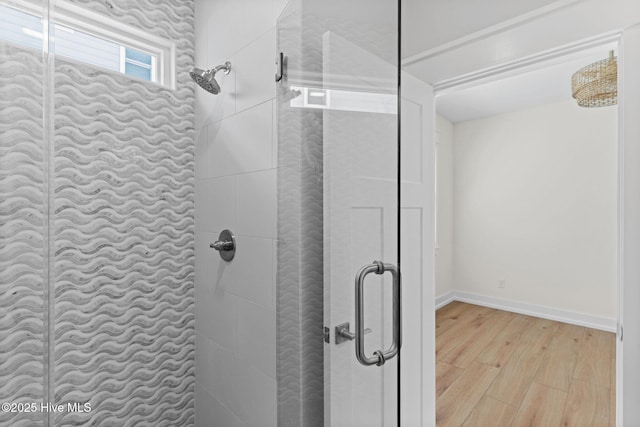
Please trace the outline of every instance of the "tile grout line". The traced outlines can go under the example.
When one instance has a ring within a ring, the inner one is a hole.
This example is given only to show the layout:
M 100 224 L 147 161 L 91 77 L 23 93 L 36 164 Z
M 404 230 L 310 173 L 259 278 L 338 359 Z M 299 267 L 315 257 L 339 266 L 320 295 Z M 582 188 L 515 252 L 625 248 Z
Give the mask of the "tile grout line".
M 44 208 L 45 212 L 44 237 L 44 269 L 43 300 L 44 357 L 43 364 L 44 378 L 43 382 L 44 390 L 43 403 L 47 404 L 50 402 L 56 404 L 55 399 L 55 281 L 55 151 L 54 143 L 55 131 L 55 55 L 54 51 L 55 13 L 55 0 L 47 0 L 43 12 L 43 33 L 47 37 L 43 41 L 44 69 L 44 76 L 43 101 L 44 105 L 43 118 Z M 55 418 L 50 411 L 43 411 L 44 427 L 55 426 Z

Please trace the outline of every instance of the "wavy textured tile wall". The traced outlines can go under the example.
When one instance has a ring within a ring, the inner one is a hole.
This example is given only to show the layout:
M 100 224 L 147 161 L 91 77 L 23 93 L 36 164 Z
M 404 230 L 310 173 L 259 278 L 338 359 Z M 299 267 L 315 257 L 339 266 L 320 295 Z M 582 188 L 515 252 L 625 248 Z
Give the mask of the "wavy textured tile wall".
M 191 104 L 170 91 L 143 83 L 132 83 L 128 78 L 58 61 L 56 69 L 55 120 L 55 313 L 55 354 L 56 402 L 90 401 L 94 410 L 89 414 L 60 413 L 57 417 L 57 425 L 92 423 L 96 425 L 193 425 L 194 367 L 194 282 L 193 129 Z
M 194 86 L 187 73 L 193 63 L 193 1 L 114 0 L 110 1 L 80 0 L 75 3 L 177 43 L 177 90 L 173 90 L 56 58 L 54 100 L 55 128 L 53 138 L 45 134 L 43 123 L 43 65 L 39 53 L 0 44 L 0 401 L 38 402 L 49 399 L 44 396 L 45 364 L 45 285 L 54 293 L 54 320 L 55 403 L 91 402 L 91 413 L 57 413 L 53 418 L 55 425 L 184 426 L 194 425 L 194 320 Z M 51 284 L 45 280 L 46 231 L 44 162 L 45 142 L 54 144 L 54 217 L 52 233 L 54 252 Z M 33 426 L 43 425 L 43 413 L 17 414 L 0 412 L 0 425 Z
M 55 221 L 53 230 L 55 250 L 55 402 L 91 402 L 91 413 L 61 413 L 56 415 L 55 425 L 185 426 L 194 425 L 195 370 L 194 365 L 194 87 L 187 73 L 193 62 L 193 1 L 114 0 L 108 1 L 82 0 L 75 3 L 177 43 L 178 86 L 175 91 L 120 75 L 57 59 L 55 71 Z
M 39 402 L 43 400 L 44 362 L 44 232 L 45 221 L 43 143 L 43 92 L 42 77 L 43 66 L 39 53 L 0 44 L 0 402 Z M 42 415 L 38 413 L 22 413 L 0 412 L 0 426 L 42 426 Z

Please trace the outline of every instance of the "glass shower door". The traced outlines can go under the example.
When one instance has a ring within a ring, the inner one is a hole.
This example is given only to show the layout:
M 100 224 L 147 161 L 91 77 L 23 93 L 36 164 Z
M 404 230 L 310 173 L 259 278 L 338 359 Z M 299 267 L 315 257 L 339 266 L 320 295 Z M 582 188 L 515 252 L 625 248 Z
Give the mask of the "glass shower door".
M 398 71 L 398 2 L 389 0 L 344 2 L 338 1 L 317 2 L 301 0 L 291 2 L 278 21 L 278 43 L 276 73 L 278 101 L 278 147 L 279 235 L 277 279 L 278 341 L 278 407 L 279 425 L 340 426 L 397 426 L 399 416 L 399 352 L 401 343 L 399 250 Z

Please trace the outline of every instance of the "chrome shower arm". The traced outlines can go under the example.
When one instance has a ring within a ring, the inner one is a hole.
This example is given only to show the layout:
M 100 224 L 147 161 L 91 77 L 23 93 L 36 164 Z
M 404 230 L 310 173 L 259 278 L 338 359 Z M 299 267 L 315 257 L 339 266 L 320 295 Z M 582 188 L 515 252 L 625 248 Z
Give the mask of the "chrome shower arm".
M 212 70 L 214 74 L 221 70 L 224 70 L 224 74 L 226 75 L 230 73 L 231 69 L 231 63 L 228 61 L 224 64 L 217 66 Z

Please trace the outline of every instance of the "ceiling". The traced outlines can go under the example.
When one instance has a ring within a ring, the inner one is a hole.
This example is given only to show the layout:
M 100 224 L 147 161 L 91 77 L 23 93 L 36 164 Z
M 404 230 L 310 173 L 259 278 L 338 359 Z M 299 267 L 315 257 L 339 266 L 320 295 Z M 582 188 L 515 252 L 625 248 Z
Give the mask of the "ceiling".
M 608 57 L 609 51 L 617 49 L 616 43 L 610 43 L 605 45 L 575 53 L 568 57 L 555 59 L 550 63 L 537 64 L 536 69 L 511 73 L 507 76 L 494 76 L 491 81 L 473 85 L 462 89 L 450 88 L 436 96 L 437 112 L 453 123 L 475 119 L 550 103 L 571 100 L 571 76 L 579 69 L 591 63 Z
M 568 51 L 574 52 L 619 39 L 622 31 L 637 24 L 640 14 L 640 0 L 511 0 L 507 2 L 501 0 L 404 0 L 403 4 L 402 49 L 403 54 L 402 65 L 404 71 L 436 88 L 450 86 L 465 76 L 494 72 L 506 66 L 521 65 L 525 62 L 530 63 Z M 441 25 L 432 25 L 430 19 L 437 18 Z
M 546 10 L 573 3 L 579 0 L 468 0 L 403 0 L 402 5 L 403 57 L 408 58 L 439 47 L 477 32 L 502 23 L 508 23 L 512 25 L 517 17 L 527 16 L 535 11 Z M 368 2 L 372 4 L 377 2 Z

